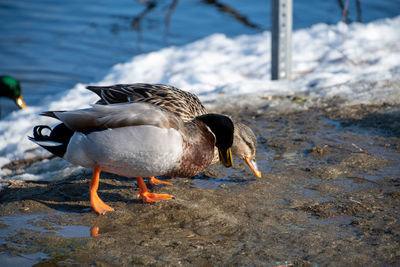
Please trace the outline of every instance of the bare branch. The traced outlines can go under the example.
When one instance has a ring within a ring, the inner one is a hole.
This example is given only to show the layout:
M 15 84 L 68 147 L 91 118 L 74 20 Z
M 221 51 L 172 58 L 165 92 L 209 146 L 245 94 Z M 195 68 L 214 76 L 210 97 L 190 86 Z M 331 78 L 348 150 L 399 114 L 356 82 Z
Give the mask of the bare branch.
M 249 20 L 247 17 L 241 14 L 236 10 L 232 8 L 228 5 L 223 3 L 221 3 L 216 0 L 203 0 L 206 4 L 215 5 L 220 11 L 233 15 L 235 19 L 236 19 L 243 24 L 248 27 L 256 29 L 262 30 L 262 26 L 259 25 L 250 21 Z

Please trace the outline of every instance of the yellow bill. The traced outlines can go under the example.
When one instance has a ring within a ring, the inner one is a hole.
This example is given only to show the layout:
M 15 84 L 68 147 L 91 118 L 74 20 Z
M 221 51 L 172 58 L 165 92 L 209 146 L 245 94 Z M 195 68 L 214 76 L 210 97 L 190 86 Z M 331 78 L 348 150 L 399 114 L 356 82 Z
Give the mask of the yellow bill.
M 219 157 L 221 162 L 223 166 L 227 167 L 231 167 L 233 166 L 233 162 L 231 150 L 230 148 L 225 151 L 218 150 L 219 152 Z
M 261 172 L 259 170 L 256 162 L 255 157 L 245 157 L 244 159 L 247 164 L 251 169 L 255 175 L 259 178 L 263 177 L 262 176 Z
M 17 104 L 19 108 L 23 109 L 24 108 L 27 106 L 25 102 L 22 97 L 23 96 L 19 96 L 16 100 L 16 104 Z

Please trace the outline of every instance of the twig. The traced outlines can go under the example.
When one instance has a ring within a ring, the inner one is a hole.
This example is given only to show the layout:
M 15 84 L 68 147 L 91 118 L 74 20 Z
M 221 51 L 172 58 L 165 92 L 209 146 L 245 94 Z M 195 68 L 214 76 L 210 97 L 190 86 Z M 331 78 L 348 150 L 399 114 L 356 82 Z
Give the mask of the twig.
M 136 31 L 137 31 L 138 35 L 137 45 L 137 49 L 140 50 L 140 45 L 142 38 L 142 31 L 141 22 L 144 18 L 150 11 L 156 7 L 156 2 L 152 1 L 142 0 L 138 0 L 140 3 L 145 4 L 146 4 L 146 8 L 132 19 L 131 26 L 132 29 Z
M 364 150 L 358 146 L 356 144 L 352 143 L 352 146 L 356 148 L 357 150 L 358 148 L 360 152 L 364 152 L 365 154 L 365 150 Z M 369 153 L 368 152 L 368 154 L 369 154 Z
M 344 53 L 343 48 L 343 44 L 344 36 L 342 32 L 342 48 L 340 49 L 337 48 L 332 45 L 328 45 L 331 49 L 335 50 L 340 53 L 343 57 L 343 58 L 349 62 L 353 65 L 356 66 L 360 64 L 351 59 Z
M 228 13 L 234 16 L 235 19 L 242 23 L 246 26 L 252 28 L 260 30 L 262 30 L 262 27 L 259 25 L 250 21 L 249 20 L 247 17 L 239 13 L 239 12 L 232 8 L 228 5 L 220 2 L 216 0 L 202 0 L 207 4 L 214 5 L 219 8 L 222 12 Z
M 380 186 L 382 185 L 374 181 L 370 180 L 366 178 L 361 177 L 353 175 L 347 175 L 349 176 L 345 176 L 348 178 L 362 181 L 369 182 Z
M 137 30 L 135 31 L 141 32 L 141 22 L 146 15 L 153 9 L 156 7 L 156 2 L 154 1 L 138 1 L 141 3 L 146 5 L 146 7 L 144 10 L 134 17 L 131 23 L 131 25 L 132 29 Z
M 346 3 L 343 3 L 343 0 L 337 0 L 338 4 L 342 11 L 342 21 L 347 24 L 349 23 L 347 22 L 349 22 L 347 18 L 348 16 L 348 0 L 346 0 Z
M 362 15 L 361 4 L 360 0 L 354 0 L 356 1 L 357 17 L 357 21 L 360 22 L 362 21 Z
M 15 185 L 20 185 L 26 182 L 23 180 L 0 180 L 0 184 L 4 184 Z
M 167 14 L 165 18 L 165 26 L 164 41 L 166 40 L 169 29 L 171 17 L 174 11 L 177 4 L 178 4 L 178 0 L 173 0 L 171 4 L 168 6 L 168 10 Z
M 354 144 L 352 144 L 352 146 L 357 148 L 361 151 L 354 151 L 343 147 L 337 146 L 331 144 L 327 144 L 324 146 L 327 146 L 337 149 L 346 151 L 352 153 L 362 153 L 370 155 L 372 154 L 370 153 L 369 152 L 364 150 L 365 149 L 362 149 Z
M 344 23 L 347 23 L 348 12 L 348 8 L 349 0 L 346 0 L 346 2 L 344 6 L 342 15 L 342 19 Z

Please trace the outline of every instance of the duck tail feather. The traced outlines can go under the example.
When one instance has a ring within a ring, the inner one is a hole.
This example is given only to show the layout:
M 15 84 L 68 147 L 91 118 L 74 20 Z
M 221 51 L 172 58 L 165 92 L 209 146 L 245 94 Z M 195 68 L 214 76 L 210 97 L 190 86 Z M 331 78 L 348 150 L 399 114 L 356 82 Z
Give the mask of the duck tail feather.
M 95 93 L 99 96 L 101 96 L 101 93 L 104 88 L 105 87 L 99 86 L 88 86 L 85 88 Z
M 58 119 L 58 118 L 55 114 L 56 111 L 47 111 L 40 113 L 41 116 L 45 116 L 50 117 L 57 119 Z M 57 111 L 58 112 L 63 112 L 61 111 Z
M 52 129 L 46 125 L 38 125 L 34 127 L 33 132 L 33 137 L 28 136 L 29 139 L 47 150 L 56 156 L 63 157 L 66 151 L 69 142 L 74 132 L 65 126 L 65 124 L 61 123 Z M 47 133 L 42 132 L 46 130 Z

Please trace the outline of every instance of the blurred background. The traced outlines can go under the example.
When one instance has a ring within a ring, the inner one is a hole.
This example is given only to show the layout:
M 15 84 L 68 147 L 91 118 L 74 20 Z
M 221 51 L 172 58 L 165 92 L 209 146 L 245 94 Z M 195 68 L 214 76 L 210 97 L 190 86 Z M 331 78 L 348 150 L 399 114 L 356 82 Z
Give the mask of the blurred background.
M 43 98 L 71 88 L 78 83 L 89 83 L 98 81 L 108 72 L 113 65 L 130 60 L 133 56 L 171 46 L 180 46 L 215 33 L 222 33 L 229 37 L 245 34 L 253 34 L 270 30 L 270 1 L 260 0 L 183 0 L 119 0 L 115 1 L 103 0 L 73 0 L 65 1 L 43 0 L 0 0 L 0 6 L 0 75 L 12 75 L 21 82 L 25 101 L 30 105 L 39 105 Z M 398 16 L 400 12 L 400 1 L 396 0 L 293 0 L 293 29 L 305 28 L 318 23 L 334 24 L 342 20 L 347 23 L 358 22 L 364 23 L 381 18 Z M 348 13 L 343 17 L 343 8 L 347 5 Z

